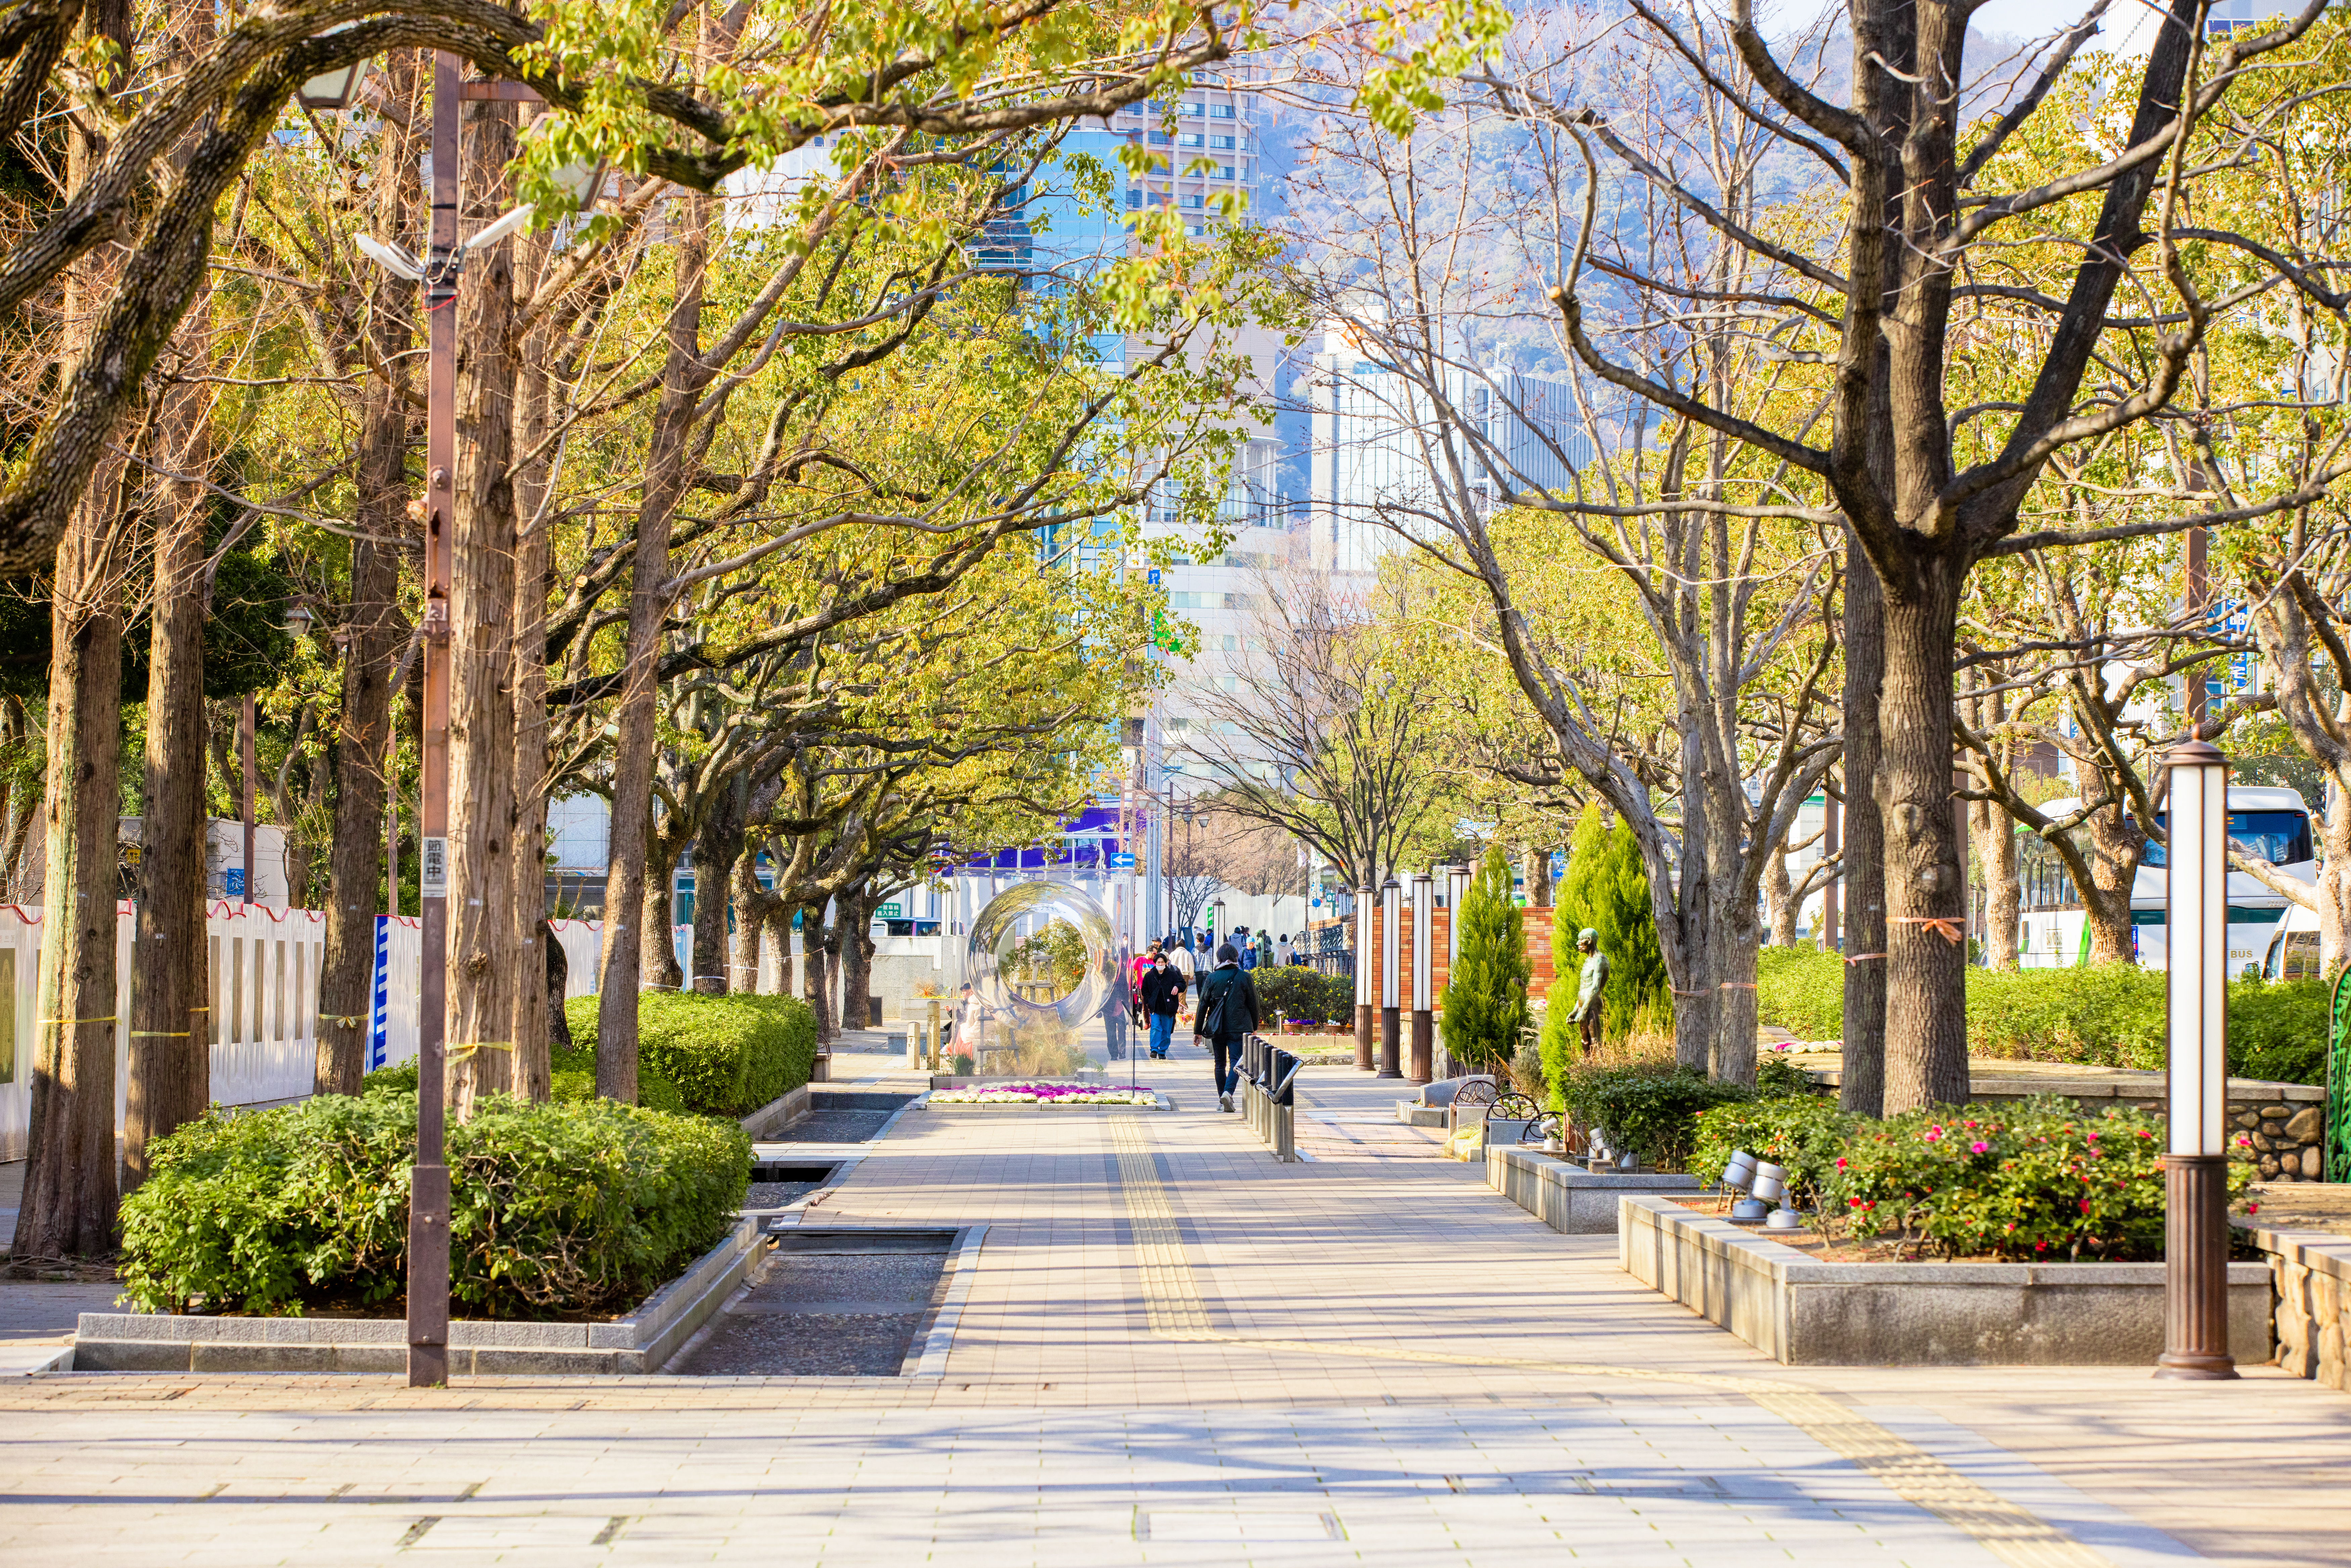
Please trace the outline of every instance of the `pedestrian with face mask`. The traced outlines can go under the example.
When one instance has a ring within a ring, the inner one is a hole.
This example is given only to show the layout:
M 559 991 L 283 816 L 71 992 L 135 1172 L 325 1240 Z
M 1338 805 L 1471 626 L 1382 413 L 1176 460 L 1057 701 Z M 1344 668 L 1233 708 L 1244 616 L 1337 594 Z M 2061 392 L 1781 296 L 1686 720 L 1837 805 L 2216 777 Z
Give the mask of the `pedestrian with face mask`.
M 1154 948 L 1149 967 L 1144 971 L 1139 987 L 1142 1006 L 1148 1026 L 1148 1052 L 1153 1059 L 1167 1060 L 1176 1021 L 1188 983 L 1184 974 L 1171 960 L 1166 952 Z

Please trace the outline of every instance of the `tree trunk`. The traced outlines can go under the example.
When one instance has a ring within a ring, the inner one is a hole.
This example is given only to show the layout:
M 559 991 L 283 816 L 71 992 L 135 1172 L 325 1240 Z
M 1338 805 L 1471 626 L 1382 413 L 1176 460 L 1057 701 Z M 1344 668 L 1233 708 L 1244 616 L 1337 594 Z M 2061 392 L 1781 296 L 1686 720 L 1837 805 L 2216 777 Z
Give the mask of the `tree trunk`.
M 1993 801 L 1973 801 L 1972 837 L 1983 848 L 1979 853 L 1985 877 L 1984 943 L 1988 968 L 2012 972 L 2019 967 L 2018 936 L 2021 918 L 2022 887 L 2014 823 Z
M 1757 1069 L 1757 999 L 1756 980 L 1759 929 L 1750 904 L 1743 911 L 1735 906 L 1720 923 L 1718 936 L 1711 944 L 1716 954 L 1716 1046 L 1708 1074 L 1719 1082 L 1751 1088 L 1755 1084 Z
M 829 968 L 822 926 L 823 904 L 818 903 L 803 906 L 801 917 L 801 981 L 803 997 L 814 1014 L 819 1041 L 830 1041 L 836 1034 L 830 1001 Z
M 642 967 L 645 988 L 676 991 L 684 988 L 684 973 L 676 958 L 674 901 L 676 854 L 664 840 L 658 840 L 654 859 L 660 874 L 648 876 L 643 904 Z
M 512 241 L 469 257 L 458 300 L 455 512 L 451 558 L 451 681 L 449 705 L 450 879 L 446 1019 L 451 1105 L 459 1123 L 470 1120 L 481 1096 L 512 1092 L 516 1084 L 515 990 L 537 977 L 517 941 L 514 915 L 516 805 L 513 622 L 516 600 L 512 434 L 515 378 Z M 468 111 L 466 162 L 485 175 L 505 169 L 516 148 L 510 105 L 479 104 Z M 477 216 L 493 216 L 505 204 L 503 178 L 478 179 Z
M 522 350 L 516 410 L 514 491 L 517 538 L 512 646 L 516 822 L 509 911 L 516 944 L 528 954 L 541 946 L 560 954 L 547 923 L 546 851 L 550 766 L 545 652 L 547 607 L 552 585 L 551 526 L 545 517 L 551 485 L 551 461 L 540 448 L 552 424 L 552 389 L 546 361 L 552 347 L 544 330 L 534 332 Z M 532 1101 L 546 1102 L 551 1090 L 549 1050 L 561 1012 L 561 985 L 552 988 L 525 984 L 515 987 L 509 1034 L 515 1044 L 515 1093 Z M 549 248 L 548 236 L 535 234 L 518 237 L 518 296 L 526 298 L 537 285 Z
M 1844 575 L 1844 791 L 1842 873 L 1844 904 L 1841 1108 L 1873 1117 L 1883 1113 L 1887 973 L 1883 833 L 1876 791 L 1881 759 L 1880 711 L 1884 659 L 1883 592 L 1875 569 L 1859 545 L 1849 535 Z
M 753 978 L 730 975 L 728 968 L 728 898 L 737 865 L 743 858 L 747 780 L 739 775 L 720 788 L 696 837 L 693 854 L 695 894 L 690 951 L 692 961 L 691 988 L 698 993 L 716 995 L 752 988 Z
M 2321 824 L 2320 859 L 2314 890 L 2320 930 L 2320 972 L 2331 982 L 2351 958 L 2351 789 L 2338 774 L 2333 777 Z
M 397 618 L 399 550 L 361 538 L 352 543 L 350 601 L 340 735 L 335 748 L 337 788 L 320 990 L 320 1022 L 313 1087 L 318 1093 L 358 1094 L 365 1071 L 369 1020 L 371 1014 L 375 917 L 380 908 L 392 909 L 383 850 L 393 662 L 401 632 Z M 358 520 L 362 532 L 394 536 L 404 531 L 403 487 L 407 415 L 400 387 L 368 387 L 357 457 Z
M 1550 907 L 1554 903 L 1550 875 L 1550 856 L 1548 852 L 1535 847 L 1529 847 L 1522 852 L 1521 863 L 1528 907 Z
M 552 1049 L 570 1050 L 573 1044 L 566 1011 L 569 964 L 568 956 L 550 922 L 543 919 L 540 927 L 543 958 L 543 984 L 539 988 L 547 1023 L 547 1042 L 538 1053 L 542 1060 L 549 1055 Z M 544 1101 L 551 1091 L 551 1085 L 543 1087 L 533 1098 Z
M 1885 841 L 1883 855 L 1888 977 L 1886 1002 L 1884 1113 L 1890 1115 L 1927 1105 L 1964 1103 L 1969 1092 L 1965 999 L 1965 882 L 1951 810 L 1954 650 L 1964 572 L 1956 556 L 1923 557 L 1917 580 L 1904 598 L 1887 597 L 1884 609 L 1884 676 L 1879 708 L 1882 758 L 1875 790 Z
M 655 935 L 642 928 L 643 913 L 653 907 L 645 862 L 651 838 L 652 783 L 658 743 L 655 673 L 663 626 L 670 605 L 668 550 L 674 516 L 686 486 L 686 439 L 705 373 L 698 361 L 698 336 L 712 198 L 687 194 L 676 204 L 674 293 L 663 389 L 653 415 L 634 550 L 622 692 L 617 710 L 606 926 L 600 983 L 598 1093 L 631 1103 L 636 1099 L 637 1004 L 643 952 Z M 660 911 L 666 917 L 670 867 L 658 868 Z M 658 933 L 664 953 L 668 933 Z
M 871 913 L 880 901 L 872 897 L 870 883 L 862 883 L 838 899 L 836 937 L 840 945 L 841 1014 L 843 1029 L 865 1029 L 871 1027 L 871 1012 L 868 998 L 871 989 Z
M 1797 943 L 1797 906 L 1788 866 L 1787 852 L 1784 844 L 1772 852 L 1767 860 L 1765 885 L 1771 945 L 1780 947 L 1792 947 Z
M 43 805 L 43 915 L 29 1102 L 27 1161 L 11 1250 L 17 1260 L 37 1261 L 110 1253 L 115 1246 L 120 1184 L 114 1101 L 119 1016 L 117 905 L 123 578 L 126 565 L 121 497 L 122 458 L 101 455 L 66 519 L 54 558 Z M 75 265 L 65 280 L 60 366 L 84 361 L 110 281 L 103 252 Z M 130 61 L 131 21 L 127 0 L 94 0 L 82 10 L 81 37 L 110 39 Z M 85 185 L 106 149 L 76 120 L 66 124 L 68 187 Z
M 12 1250 L 20 1261 L 102 1255 L 113 1250 L 119 1187 L 114 1106 L 117 1027 L 117 897 L 121 616 L 118 462 L 107 464 L 75 509 L 57 551 L 52 590 L 45 812 L 44 905 L 30 1101 L 28 1162 Z
M 149 1141 L 202 1115 L 210 1103 L 211 1015 L 206 1006 L 208 945 L 205 920 L 205 745 L 203 642 L 209 493 L 192 483 L 167 482 L 162 488 L 154 543 L 139 889 L 135 908 L 129 1051 L 123 1133 L 123 1181 L 127 1191 L 149 1174 Z M 180 382 L 168 390 L 155 434 L 170 472 L 200 476 L 210 468 L 209 395 L 200 387 Z
M 755 994 L 762 991 L 760 959 L 762 940 L 771 911 L 781 900 L 759 887 L 756 877 L 757 853 L 748 848 L 737 857 L 730 883 L 730 900 L 735 913 L 728 970 L 730 988 Z

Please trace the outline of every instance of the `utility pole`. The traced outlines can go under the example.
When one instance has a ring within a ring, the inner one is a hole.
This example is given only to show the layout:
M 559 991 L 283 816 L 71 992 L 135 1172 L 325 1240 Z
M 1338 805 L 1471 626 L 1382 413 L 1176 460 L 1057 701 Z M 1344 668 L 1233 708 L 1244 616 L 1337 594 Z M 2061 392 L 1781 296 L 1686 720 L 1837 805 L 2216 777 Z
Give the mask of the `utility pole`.
M 411 1386 L 440 1386 L 448 1381 L 450 1185 L 445 1158 L 445 1053 L 451 549 L 454 523 L 455 303 L 461 252 L 458 244 L 460 81 L 457 57 L 438 51 L 434 57 L 431 228 L 425 286 L 429 357 L 423 678 L 423 704 L 419 803 L 422 945 L 417 1146 L 412 1181 L 407 1294 L 408 1380 Z

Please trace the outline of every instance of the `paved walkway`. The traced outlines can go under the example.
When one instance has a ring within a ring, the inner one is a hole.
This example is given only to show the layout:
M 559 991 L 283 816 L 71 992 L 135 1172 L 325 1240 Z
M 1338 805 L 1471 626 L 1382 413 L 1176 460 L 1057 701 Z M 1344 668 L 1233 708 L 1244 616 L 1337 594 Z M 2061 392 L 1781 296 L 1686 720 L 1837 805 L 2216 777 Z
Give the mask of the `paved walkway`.
M 1435 1137 L 1381 1122 L 1398 1093 L 1345 1069 L 1309 1070 L 1305 1164 L 1275 1166 L 1236 1118 L 1214 1113 L 1203 1062 L 1179 1059 L 1145 1076 L 1178 1101 L 1176 1113 L 910 1112 L 819 1207 L 810 1223 L 988 1225 L 942 1377 L 503 1379 L 422 1393 L 361 1378 L 65 1375 L 0 1386 L 0 1560 L 71 1563 L 664 1563 L 1049 1564 L 1190 1563 L 2019 1564 L 2065 1567 L 2351 1563 L 2351 1398 L 2260 1370 L 2236 1385 L 2156 1384 L 2141 1369 L 1925 1371 L 1781 1368 L 1616 1271 L 1612 1239 L 1556 1236 L 1437 1153 Z M 835 1081 L 914 1082 L 873 1057 L 835 1061 Z

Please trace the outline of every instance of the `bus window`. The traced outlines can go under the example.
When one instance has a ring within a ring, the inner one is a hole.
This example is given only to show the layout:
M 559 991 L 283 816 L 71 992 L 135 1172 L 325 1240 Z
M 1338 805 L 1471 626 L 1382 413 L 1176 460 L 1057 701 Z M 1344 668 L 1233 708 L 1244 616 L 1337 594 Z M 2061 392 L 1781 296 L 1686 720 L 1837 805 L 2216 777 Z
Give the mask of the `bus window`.
M 2274 865 L 2298 864 L 2314 859 L 2309 817 L 2302 813 L 2289 810 L 2232 811 L 2227 814 L 2227 829 L 2231 849 L 2247 859 L 2259 859 Z M 2144 863 L 2151 867 L 2163 867 L 2166 862 L 2162 847 L 2150 841 L 2147 847 Z

